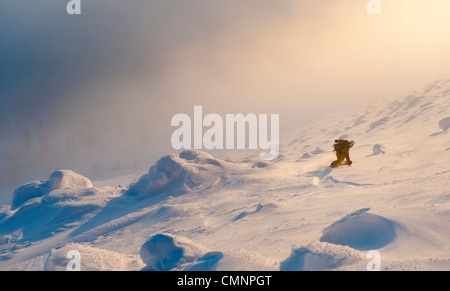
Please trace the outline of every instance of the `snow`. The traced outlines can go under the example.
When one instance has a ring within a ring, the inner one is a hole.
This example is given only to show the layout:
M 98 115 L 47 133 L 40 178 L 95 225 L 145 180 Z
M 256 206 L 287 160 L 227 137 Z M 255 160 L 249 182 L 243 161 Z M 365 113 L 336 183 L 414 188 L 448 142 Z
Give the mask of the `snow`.
M 446 117 L 448 118 L 445 118 L 439 121 L 439 128 L 443 130 L 444 131 L 445 131 L 450 128 L 450 117 Z
M 25 203 L 26 202 L 34 198 L 44 196 L 45 194 L 48 190 L 48 183 L 46 182 L 42 182 L 36 181 L 38 182 L 33 182 L 22 186 L 16 189 L 13 194 L 11 209 L 13 210 L 19 207 Z
M 87 178 L 68 170 L 55 172 L 47 180 L 28 183 L 14 190 L 12 204 L 0 207 L 0 270 L 65 270 L 69 261 L 67 254 L 74 250 L 80 253 L 81 270 L 365 270 L 370 260 L 366 256 L 369 251 L 376 250 L 381 254 L 381 270 L 450 270 L 450 143 L 447 118 L 450 114 L 450 80 L 435 82 L 400 99 L 369 107 L 353 114 L 322 117 L 282 134 L 279 160 L 261 162 L 258 151 L 228 151 L 209 153 L 195 150 L 183 151 L 163 156 L 145 173 L 130 173 L 125 176 L 93 183 Z M 327 166 L 335 159 L 332 146 L 336 138 L 355 139 L 356 145 L 350 150 L 353 166 L 332 169 Z
M 348 266 L 357 266 L 358 269 L 364 270 L 364 260 L 361 254 L 353 249 L 348 247 L 342 247 L 326 243 L 314 242 L 307 246 L 293 249 L 291 255 L 285 260 L 280 263 L 280 271 L 308 271 L 321 270 L 325 271 L 334 270 L 346 270 Z
M 14 193 L 11 209 L 6 208 L 2 210 L 4 218 L 0 222 L 2 232 L 7 232 L 10 236 L 12 241 L 15 242 L 24 240 L 29 241 L 37 241 L 63 231 L 68 228 L 71 228 L 84 222 L 102 208 L 111 198 L 122 194 L 116 189 L 107 189 L 101 190 L 93 187 L 92 183 L 87 178 L 68 170 L 54 172 L 47 181 L 34 182 L 18 188 Z M 29 190 L 28 195 L 26 190 Z
M 70 170 L 60 170 L 52 173 L 49 179 L 49 192 L 53 190 L 59 189 L 74 188 L 92 188 L 93 186 L 92 182 L 87 178 L 80 175 Z
M 80 258 L 80 269 L 87 271 L 126 271 L 132 269 L 138 269 L 143 267 L 142 261 L 135 255 L 126 255 L 115 252 L 75 243 L 70 243 L 60 248 L 52 249 L 45 262 L 44 267 L 44 271 L 67 271 L 67 266 L 71 260 L 75 259 L 75 256 L 68 256 L 72 250 L 76 250 L 79 254 Z
M 149 172 L 141 177 L 138 182 L 134 183 L 126 195 L 152 195 L 164 192 L 172 194 L 170 195 L 182 194 L 188 192 L 193 188 L 200 186 L 205 188 L 212 186 L 220 180 L 220 177 L 226 173 L 230 163 L 223 161 L 219 161 L 208 154 L 204 152 L 192 150 L 187 150 L 180 153 L 162 157 L 156 164 L 150 168 Z
M 185 268 L 200 270 L 202 266 L 212 268 L 214 265 L 213 261 L 218 261 L 222 258 L 220 253 L 209 253 L 205 247 L 195 243 L 185 238 L 166 234 L 156 234 L 149 239 L 141 248 L 140 253 L 141 260 L 147 265 L 143 270 L 160 271 L 168 271 L 176 268 L 181 269 L 187 269 Z
M 385 148 L 384 146 L 379 144 L 375 144 L 373 147 L 372 151 L 372 155 L 376 155 L 385 154 Z
M 37 197 L 41 197 L 53 191 L 58 189 L 91 188 L 93 187 L 92 183 L 89 179 L 78 174 L 70 170 L 60 170 L 52 173 L 48 181 L 38 181 L 30 183 L 20 187 L 14 191 L 12 203 L 12 210 L 13 210 L 30 200 Z
M 340 245 L 349 246 L 354 249 L 359 250 L 374 250 L 382 248 L 391 243 L 396 237 L 395 229 L 392 222 L 383 217 L 373 214 L 367 213 L 368 209 L 363 209 L 351 214 L 350 214 L 323 230 L 323 235 L 320 239 L 320 241 Z

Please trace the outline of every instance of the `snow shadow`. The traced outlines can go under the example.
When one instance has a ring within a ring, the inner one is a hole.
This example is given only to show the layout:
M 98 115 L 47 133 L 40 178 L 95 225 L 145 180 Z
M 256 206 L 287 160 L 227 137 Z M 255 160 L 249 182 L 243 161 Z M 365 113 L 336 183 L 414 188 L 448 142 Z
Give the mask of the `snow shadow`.
M 433 134 L 429 135 L 431 136 L 435 136 L 447 133 L 449 128 L 450 128 L 450 117 L 448 117 L 441 120 L 440 120 L 438 125 L 441 130 L 442 130 L 441 132 L 437 132 Z
M 448 131 L 446 130 L 442 130 L 444 131 L 434 133 L 429 136 L 433 137 L 436 136 L 443 134 L 444 134 Z
M 245 211 L 240 213 L 240 214 L 233 219 L 233 222 L 235 222 L 249 215 L 255 214 L 259 212 L 263 207 L 263 205 L 259 203 L 254 211 L 250 212 Z
M 347 185 L 360 187 L 367 186 L 372 186 L 375 184 L 363 184 L 352 182 L 342 181 L 338 180 L 331 176 L 327 176 L 325 180 L 325 183 L 330 182 L 333 184 L 345 184 Z

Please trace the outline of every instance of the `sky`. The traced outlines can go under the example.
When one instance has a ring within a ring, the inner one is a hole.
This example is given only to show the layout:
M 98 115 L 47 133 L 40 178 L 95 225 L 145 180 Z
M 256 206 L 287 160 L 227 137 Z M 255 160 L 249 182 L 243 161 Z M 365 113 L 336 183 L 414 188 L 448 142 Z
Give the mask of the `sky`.
M 296 127 L 322 115 L 341 112 L 382 101 L 401 97 L 436 80 L 450 78 L 450 2 L 446 0 L 381 0 L 382 15 L 369 15 L 366 10 L 367 0 L 139 0 L 127 1 L 111 0 L 81 1 L 81 15 L 67 15 L 66 10 L 67 1 L 55 0 L 26 1 L 22 0 L 0 0 L 0 203 L 10 198 L 12 189 L 32 180 L 46 179 L 52 171 L 61 168 L 72 169 L 94 180 L 133 169 L 146 171 L 159 156 L 172 152 L 170 138 L 174 129 L 170 125 L 171 117 L 178 113 L 193 114 L 193 106 L 202 105 L 204 113 L 253 113 L 280 114 L 281 129 Z

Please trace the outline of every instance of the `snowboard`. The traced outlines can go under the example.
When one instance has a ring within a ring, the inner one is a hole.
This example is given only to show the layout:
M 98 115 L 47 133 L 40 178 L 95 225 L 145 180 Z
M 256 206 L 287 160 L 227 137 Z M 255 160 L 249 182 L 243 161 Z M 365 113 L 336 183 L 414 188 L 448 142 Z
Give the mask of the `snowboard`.
M 349 167 L 354 163 L 352 162 L 347 162 L 347 161 L 342 163 L 338 163 L 336 160 L 335 162 L 331 163 L 332 164 L 328 167 L 333 168 L 348 167 Z

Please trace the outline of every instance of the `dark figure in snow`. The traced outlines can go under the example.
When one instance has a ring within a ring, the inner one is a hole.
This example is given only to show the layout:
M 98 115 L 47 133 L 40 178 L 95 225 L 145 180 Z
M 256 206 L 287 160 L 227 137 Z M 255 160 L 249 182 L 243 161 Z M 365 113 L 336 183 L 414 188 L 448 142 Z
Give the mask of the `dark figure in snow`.
M 334 149 L 335 153 L 336 151 L 337 160 L 331 163 L 331 167 L 336 168 L 334 167 L 338 167 L 342 165 L 351 165 L 352 161 L 350 160 L 349 151 L 354 145 L 355 143 L 354 141 L 342 140 L 335 140 Z

